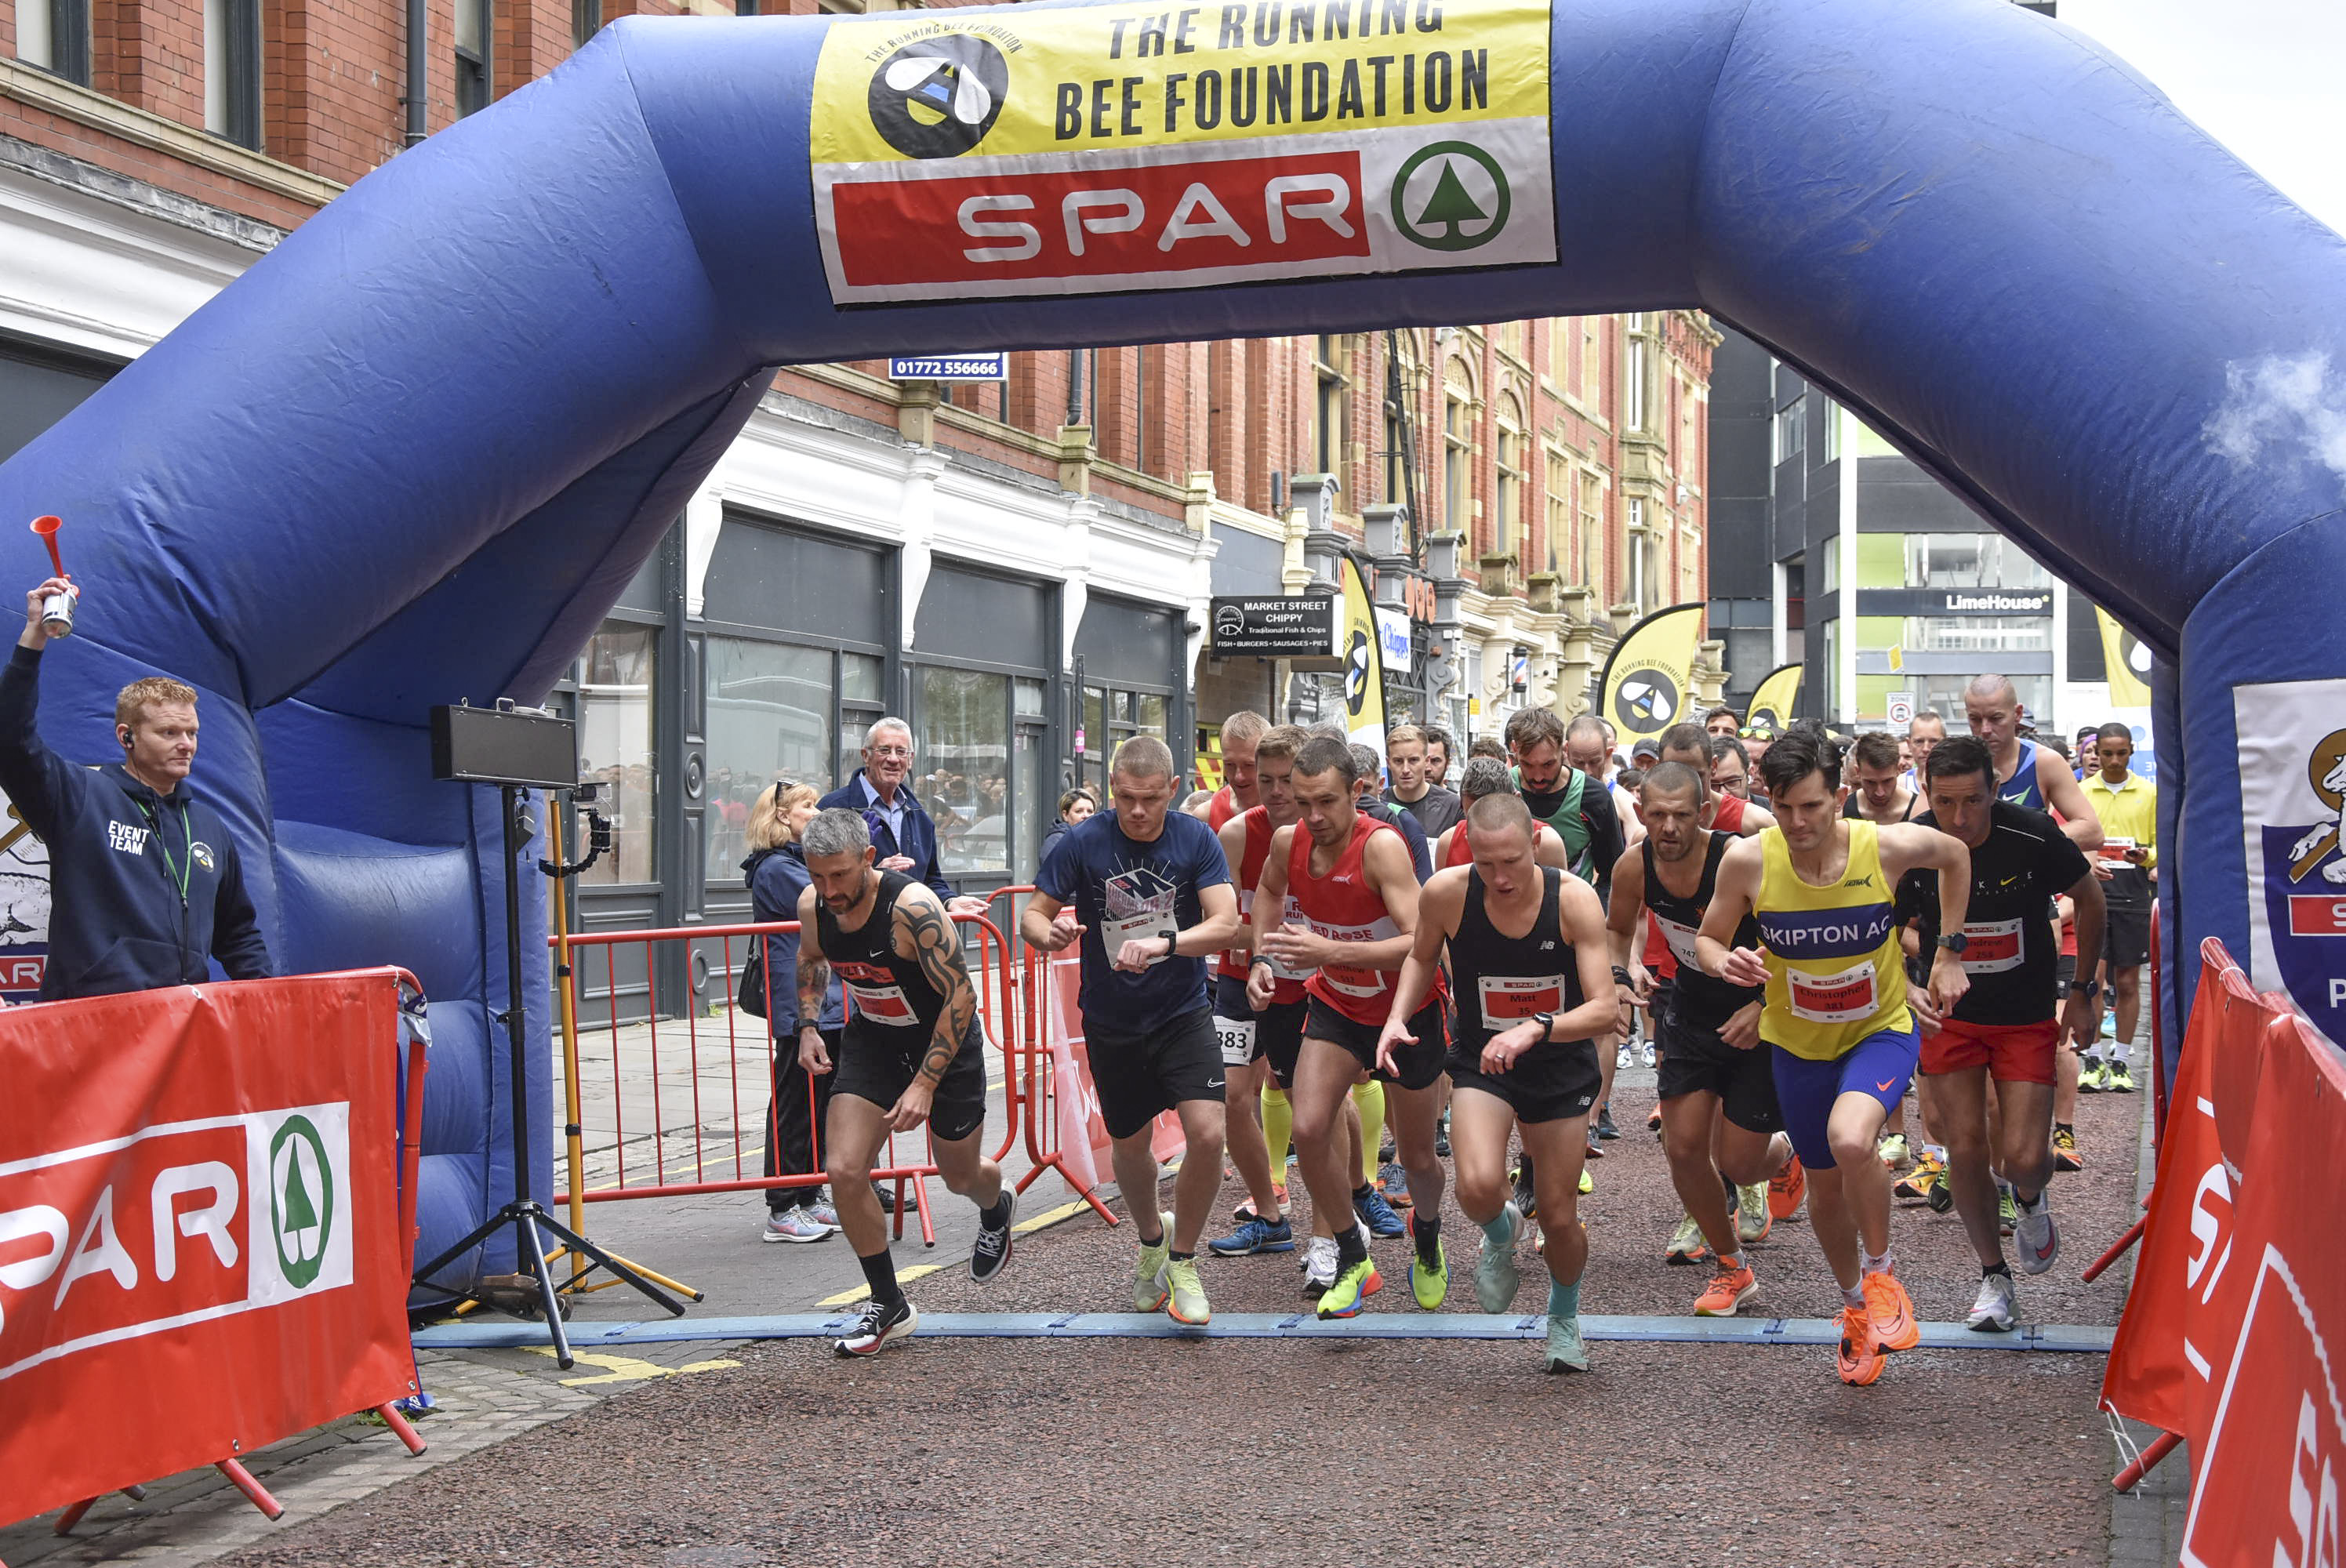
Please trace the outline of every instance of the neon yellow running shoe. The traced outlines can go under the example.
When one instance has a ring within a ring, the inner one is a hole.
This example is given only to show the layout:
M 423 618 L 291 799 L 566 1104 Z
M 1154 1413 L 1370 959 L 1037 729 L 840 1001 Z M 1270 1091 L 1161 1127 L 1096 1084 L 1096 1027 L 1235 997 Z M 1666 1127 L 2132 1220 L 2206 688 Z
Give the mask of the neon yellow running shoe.
M 1168 1259 L 1165 1273 L 1168 1294 L 1167 1311 L 1175 1321 L 1192 1327 L 1203 1327 L 1210 1321 L 1210 1308 L 1200 1281 L 1196 1258 Z
M 1435 1261 L 1430 1267 L 1414 1246 L 1414 1227 L 1413 1223 L 1413 1245 L 1409 1276 L 1413 1295 L 1419 1308 L 1427 1311 L 1438 1310 L 1445 1300 L 1449 1281 L 1446 1255 L 1437 1237 Z
M 1316 1315 L 1321 1319 L 1350 1319 L 1361 1311 L 1366 1297 L 1381 1288 L 1382 1280 L 1372 1259 L 1365 1257 L 1347 1268 L 1340 1268 L 1336 1282 L 1320 1297 Z
M 1582 1196 L 1595 1192 L 1595 1184 L 1593 1175 L 1585 1165 L 1577 1184 L 1577 1191 Z

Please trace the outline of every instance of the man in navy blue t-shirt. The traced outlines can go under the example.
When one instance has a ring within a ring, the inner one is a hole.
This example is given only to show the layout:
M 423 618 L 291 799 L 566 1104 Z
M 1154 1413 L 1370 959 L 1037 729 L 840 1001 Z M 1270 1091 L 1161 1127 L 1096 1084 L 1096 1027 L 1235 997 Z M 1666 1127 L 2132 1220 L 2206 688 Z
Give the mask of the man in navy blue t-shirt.
M 1111 804 L 1065 835 L 1044 865 L 1020 921 L 1021 935 L 1034 948 L 1052 953 L 1081 942 L 1080 1008 L 1090 1068 L 1112 1146 L 1114 1170 L 1141 1242 L 1134 1297 L 1137 1310 L 1165 1308 L 1179 1322 L 1201 1326 L 1210 1312 L 1197 1275 L 1195 1250 L 1219 1186 L 1224 1143 L 1224 1065 L 1211 1021 L 1206 960 L 1231 944 L 1239 929 L 1237 895 L 1217 835 L 1201 820 L 1170 809 L 1178 783 L 1168 748 L 1145 735 L 1121 744 L 1110 769 Z M 1170 1216 L 1157 1209 L 1158 1170 L 1149 1137 L 1154 1117 L 1168 1109 L 1179 1115 L 1188 1145 Z

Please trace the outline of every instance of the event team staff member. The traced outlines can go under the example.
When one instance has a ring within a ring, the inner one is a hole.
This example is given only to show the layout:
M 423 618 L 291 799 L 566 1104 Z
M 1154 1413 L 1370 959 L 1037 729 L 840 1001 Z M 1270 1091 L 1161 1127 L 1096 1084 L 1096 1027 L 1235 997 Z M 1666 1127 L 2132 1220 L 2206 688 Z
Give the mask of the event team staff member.
M 941 874 L 936 825 L 906 784 L 915 755 L 911 730 L 902 718 L 884 717 L 870 725 L 861 754 L 863 763 L 843 786 L 821 799 L 819 809 L 847 809 L 862 814 L 878 854 L 878 870 L 905 873 L 928 885 L 953 915 L 984 912 L 985 901 L 957 895 Z
M 929 1125 L 932 1156 L 948 1189 L 969 1198 L 980 1212 L 980 1228 L 970 1262 L 973 1278 L 983 1283 L 996 1277 L 1011 1257 L 1015 1196 L 982 1147 L 986 1085 L 983 1033 L 960 941 L 933 891 L 903 872 L 877 870 L 869 825 L 856 811 L 835 808 L 819 812 L 800 835 L 811 881 L 797 905 L 801 936 L 796 973 L 800 1064 L 809 1074 L 833 1075 L 825 1126 L 826 1165 L 840 1222 L 862 1267 L 871 1295 L 857 1325 L 833 1345 L 840 1356 L 868 1356 L 914 1332 L 920 1319 L 896 1280 L 886 1225 L 870 1174 L 889 1135 Z M 834 1062 L 819 1025 L 834 973 L 852 1005 Z
M 1133 1299 L 1136 1311 L 1165 1310 L 1181 1324 L 1204 1325 L 1211 1314 L 1196 1267 L 1196 1249 L 1220 1184 L 1225 1144 L 1226 1072 L 1208 990 L 1207 960 L 1232 944 L 1239 932 L 1238 901 L 1221 845 L 1204 820 L 1171 809 L 1178 783 L 1168 748 L 1152 736 L 1123 741 L 1110 761 L 1110 806 L 1070 832 L 1045 867 L 1019 920 L 1021 936 L 1046 954 L 1081 942 L 1078 1010 L 1117 1179 L 1132 1215 L 1139 1250 Z M 1152 1145 L 1151 1123 L 1168 1110 L 1178 1115 L 1187 1145 L 1171 1215 L 1158 1210 L 1158 1165 Z
M 1838 1367 L 1844 1382 L 1863 1386 L 1880 1379 L 1885 1354 L 1920 1342 L 1911 1299 L 1894 1273 L 1890 1240 L 1891 1180 L 1875 1150 L 1888 1108 L 1902 1100 L 1920 1057 L 1893 898 L 1899 880 L 1917 869 L 1938 872 L 1940 906 L 1952 933 L 1943 936 L 1927 990 L 1940 1013 L 1950 1012 L 1970 983 L 1960 962 L 1971 875 L 1968 850 L 1954 837 L 1912 823 L 1887 826 L 1844 818 L 1840 748 L 1805 720 L 1771 744 L 1760 763 L 1778 826 L 1727 850 L 1697 942 L 1698 968 L 1733 985 L 1765 987 L 1760 1036 L 1769 1046 L 1784 1127 L 1808 1174 L 1810 1223 L 1843 1295 Z M 1735 943 L 1746 916 L 1757 916 L 1763 949 Z
M 2149 956 L 2150 920 L 2157 867 L 2156 785 L 2130 770 L 2135 741 L 2128 726 L 2114 722 L 2102 727 L 2096 738 L 2096 770 L 2086 777 L 2081 788 L 2106 830 L 2096 871 L 2103 876 L 2107 911 L 2101 980 L 2106 998 L 2115 1010 L 2115 1033 L 2103 1060 L 2097 1037 L 2084 1043 L 2083 1086 L 2089 1091 L 2133 1091 L 2128 1054 L 2139 1017 L 2141 970 Z M 2094 964 L 2090 956 L 2080 962 L 2080 987 L 2092 981 Z
M 2103 922 L 2102 889 L 2086 856 L 2047 815 L 1999 799 L 1993 756 L 1984 741 L 1959 735 L 1935 748 L 1924 772 L 1929 810 L 1917 822 L 1960 839 L 1970 855 L 1970 895 L 1956 951 L 1970 986 L 1953 1008 L 1943 1012 L 1920 987 L 1910 990 L 1910 1003 L 1923 1022 L 1922 1066 L 1933 1125 L 1948 1147 L 1948 1179 L 1954 1204 L 1981 1262 L 1983 1280 L 1967 1324 L 1974 1330 L 2005 1331 L 2014 1327 L 2014 1288 L 1999 1237 L 1999 1187 L 2016 1204 L 2015 1247 L 2025 1272 L 2041 1275 L 2053 1266 L 2059 1246 L 2049 1204 L 2056 1054 L 2062 1033 L 2089 1035 L 2099 1017 L 2089 993 L 2056 996 L 2057 944 L 2050 918 L 2056 897 L 2072 900 L 2081 943 L 2097 943 Z M 1926 951 L 1937 951 L 1944 924 L 1931 877 L 1910 874 L 1899 886 L 1900 918 L 1918 918 Z
M 151 676 L 123 687 L 117 699 L 115 734 L 122 759 L 93 769 L 68 762 L 43 743 L 36 721 L 39 670 L 48 637 L 41 626 L 44 599 L 69 590 L 65 580 L 51 577 L 26 594 L 26 625 L 0 683 L 0 789 L 47 850 L 52 884 L 47 955 L 39 993 L 43 1001 L 111 994 L 206 981 L 212 957 L 232 980 L 267 978 L 274 972 L 253 904 L 243 885 L 239 852 L 223 819 L 187 783 L 198 745 L 197 692 L 178 681 Z
M 1588 1243 L 1575 1213 L 1587 1120 L 1600 1084 L 1597 1041 L 1608 1051 L 1617 1015 L 1609 985 L 1603 906 L 1584 881 L 1535 860 L 1537 825 L 1515 793 L 1485 795 L 1469 809 L 1476 852 L 1470 866 L 1438 871 L 1421 895 L 1414 941 L 1396 983 L 1377 1047 L 1381 1065 L 1423 1043 L 1411 1023 L 1440 980 L 1445 946 L 1456 999 L 1458 1030 L 1445 1062 L 1454 1084 L 1453 1135 L 1459 1207 L 1484 1233 L 1474 1281 L 1478 1304 L 1486 1314 L 1507 1311 L 1521 1282 L 1515 1252 L 1526 1221 L 1509 1196 L 1506 1156 L 1511 1135 L 1517 1133 L 1538 1162 L 1549 1285 L 1545 1368 L 1550 1373 L 1588 1369 L 1576 1309 Z

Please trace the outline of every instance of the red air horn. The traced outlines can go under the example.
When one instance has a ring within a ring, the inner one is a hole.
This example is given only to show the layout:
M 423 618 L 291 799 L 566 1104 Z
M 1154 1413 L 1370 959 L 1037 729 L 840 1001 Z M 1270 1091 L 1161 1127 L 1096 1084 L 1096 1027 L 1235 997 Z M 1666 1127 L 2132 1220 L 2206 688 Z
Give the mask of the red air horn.
M 43 605 L 42 627 L 47 636 L 59 637 L 70 636 L 79 589 L 69 585 L 66 592 L 48 596 Z M 41 537 L 46 546 L 56 576 L 66 577 L 56 539 L 62 519 L 54 514 L 36 517 L 30 524 L 31 531 Z

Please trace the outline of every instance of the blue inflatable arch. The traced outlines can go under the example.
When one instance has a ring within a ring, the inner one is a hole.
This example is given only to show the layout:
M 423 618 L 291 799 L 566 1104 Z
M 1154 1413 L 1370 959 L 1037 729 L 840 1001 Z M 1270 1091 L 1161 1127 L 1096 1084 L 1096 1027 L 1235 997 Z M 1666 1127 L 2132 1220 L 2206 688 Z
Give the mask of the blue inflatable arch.
M 202 788 L 223 804 L 243 842 L 276 952 L 291 967 L 402 962 L 437 997 L 423 1208 L 427 1253 L 461 1235 L 507 1185 L 505 1084 L 488 1015 L 505 1003 L 501 870 L 487 794 L 431 782 L 423 720 L 431 704 L 543 697 L 748 416 L 773 365 L 889 354 L 1356 330 L 1456 319 L 1457 277 L 1426 273 L 1104 297 L 838 310 L 830 303 L 811 205 L 808 102 L 827 18 L 620 21 L 556 72 L 371 174 L 0 472 L 0 516 L 60 512 L 90 605 L 71 650 L 49 661 L 42 725 L 69 756 L 105 758 L 115 687 L 160 668 L 206 694 Z M 1859 0 L 1555 0 L 1552 143 L 1560 262 L 1478 275 L 1476 320 L 1702 306 L 1795 363 L 2050 568 L 2086 588 L 2157 652 L 2168 927 L 2186 962 L 2206 934 L 2250 951 L 2234 687 L 2346 677 L 2346 630 L 2331 607 L 2346 569 L 2340 478 L 2278 413 L 2241 404 L 2275 366 L 2346 365 L 2346 249 L 2091 41 L 1998 0 L 1897 6 Z M 46 569 L 23 531 L 3 533 L 22 581 Z M 959 26 L 989 12 L 923 13 Z

